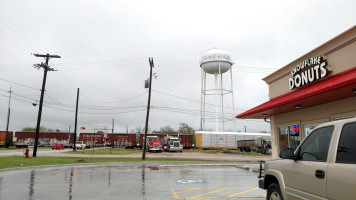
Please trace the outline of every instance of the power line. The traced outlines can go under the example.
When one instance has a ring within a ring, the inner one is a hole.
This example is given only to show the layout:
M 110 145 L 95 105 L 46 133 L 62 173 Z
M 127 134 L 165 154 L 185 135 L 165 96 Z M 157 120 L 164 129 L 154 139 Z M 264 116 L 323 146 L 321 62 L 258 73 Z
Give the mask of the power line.
M 140 108 L 144 108 L 147 106 L 141 105 L 143 106 L 138 106 L 120 107 L 110 107 L 98 106 L 86 105 L 82 105 L 78 107 L 85 110 L 109 110 L 115 111 L 113 110 L 123 110 Z M 52 106 L 60 106 L 69 108 L 73 108 L 76 106 L 74 105 L 60 103 L 53 98 L 47 94 L 45 93 L 46 96 L 55 101 L 56 102 L 44 101 L 44 105 Z M 17 96 L 34 101 L 38 101 L 38 99 L 34 99 L 26 96 L 20 95 L 16 93 L 13 92 L 12 94 L 16 96 Z M 8 91 L 3 89 L 0 89 L 0 91 L 8 93 Z M 126 111 L 124 112 L 120 111 L 120 113 L 125 113 Z
M 201 111 L 199 110 L 184 109 L 180 108 L 167 107 L 153 106 L 152 107 L 152 108 L 164 110 L 180 111 L 183 111 L 189 113 L 195 113 L 200 115 L 201 113 Z M 212 116 L 216 116 L 217 112 L 213 112 L 205 111 L 206 112 L 204 113 Z M 236 115 L 233 113 L 224 113 L 227 115 L 234 115 L 232 116 Z
M 151 91 L 155 92 L 169 96 L 185 100 L 197 103 L 199 103 L 200 105 L 201 101 L 194 100 L 178 96 L 162 92 L 154 90 Z M 214 104 L 206 103 L 206 105 L 217 106 Z M 223 106 L 223 108 L 232 109 L 234 108 Z M 235 108 L 234 110 L 238 110 L 245 111 L 247 110 L 239 109 Z
M 35 90 L 41 90 L 33 87 L 28 86 L 18 83 L 4 79 L 0 77 L 0 81 L 1 80 L 14 84 L 24 87 Z
M 4 19 L 9 24 L 7 24 L 0 20 L 0 24 L 1 23 L 14 32 L 22 39 L 27 42 L 27 43 L 31 45 L 36 46 L 37 49 L 35 50 L 39 50 L 41 51 L 46 50 L 40 43 L 32 38 L 24 31 L 18 26 L 12 22 L 7 18 L 4 16 L 0 14 L 0 18 Z M 10 24 L 11 26 L 7 25 Z
M 104 63 L 100 64 L 97 63 L 93 64 L 80 64 L 72 65 L 69 67 L 64 67 L 64 69 L 62 65 L 55 65 L 56 67 L 60 67 L 62 68 L 58 71 L 77 70 L 96 70 L 119 69 L 135 69 L 142 68 L 142 64 L 128 63 L 130 64 L 122 63 Z M 239 68 L 239 66 L 237 67 L 233 67 L 232 70 L 235 73 L 250 73 L 261 74 L 272 73 L 277 70 L 277 68 L 273 68 L 253 67 L 249 67 Z M 0 66 L 3 66 L 0 71 L 21 71 L 21 70 L 25 71 L 30 70 L 27 68 L 19 64 L 13 65 L 15 64 L 0 64 Z M 197 65 L 186 66 L 179 64 L 174 64 L 168 63 L 170 64 L 162 64 L 163 67 L 159 68 L 160 69 L 177 69 L 181 70 L 182 68 L 195 69 L 199 70 L 199 68 L 195 66 Z
M 23 102 L 30 103 L 32 104 L 33 102 L 28 101 L 21 99 L 17 99 L 19 98 L 12 97 L 12 99 L 18 100 Z M 9 96 L 1 94 L 0 95 L 1 96 L 9 98 Z
M 90 98 L 87 96 L 83 94 L 80 95 L 92 101 L 99 103 L 119 103 L 131 100 L 141 96 L 147 93 L 147 91 L 146 91 L 142 93 L 133 97 L 126 99 L 118 101 L 111 102 L 107 102 L 95 100 L 91 98 Z

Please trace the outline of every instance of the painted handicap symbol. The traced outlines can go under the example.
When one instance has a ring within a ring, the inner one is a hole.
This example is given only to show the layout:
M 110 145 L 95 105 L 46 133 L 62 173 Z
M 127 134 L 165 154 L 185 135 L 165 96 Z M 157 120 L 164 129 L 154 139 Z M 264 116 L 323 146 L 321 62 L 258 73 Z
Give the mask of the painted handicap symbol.
M 179 184 L 205 184 L 208 182 L 205 180 L 199 179 L 197 180 L 177 180 L 176 183 Z

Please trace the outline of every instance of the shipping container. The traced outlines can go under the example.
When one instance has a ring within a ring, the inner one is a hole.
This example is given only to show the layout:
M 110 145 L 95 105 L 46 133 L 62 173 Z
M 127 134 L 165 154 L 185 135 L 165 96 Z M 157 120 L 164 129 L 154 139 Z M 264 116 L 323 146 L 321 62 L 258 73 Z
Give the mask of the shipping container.
M 60 143 L 64 145 L 66 147 L 71 146 L 73 142 L 73 138 L 74 134 L 61 133 L 53 132 L 39 132 L 38 146 L 52 146 L 53 143 Z M 34 132 L 26 132 L 18 131 L 16 132 L 15 133 L 15 137 L 13 138 L 14 144 L 16 147 L 20 147 L 33 146 L 35 141 L 35 137 L 36 133 Z
M 205 149 L 227 149 L 236 150 L 237 148 L 237 141 L 239 140 L 254 139 L 262 137 L 263 138 L 268 139 L 270 138 L 270 134 L 264 133 L 247 133 L 225 132 L 213 132 L 201 131 L 197 131 L 195 134 L 195 146 L 196 148 Z
M 104 146 L 105 142 L 104 134 L 100 133 L 80 133 L 79 141 L 83 141 L 86 145 L 86 147 L 97 147 Z
M 5 132 L 7 131 L 0 131 L 0 147 L 4 147 L 7 148 L 13 144 L 13 132 L 11 131 Z
M 115 133 L 114 133 L 112 134 L 107 134 L 106 142 L 107 146 L 123 147 L 128 148 L 134 148 L 136 145 L 136 134 Z

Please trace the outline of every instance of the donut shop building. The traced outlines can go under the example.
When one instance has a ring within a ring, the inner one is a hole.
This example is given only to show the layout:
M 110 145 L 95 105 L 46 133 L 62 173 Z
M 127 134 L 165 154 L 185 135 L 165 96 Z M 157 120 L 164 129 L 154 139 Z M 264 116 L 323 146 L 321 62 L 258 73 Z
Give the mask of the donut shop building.
M 269 101 L 266 102 L 236 116 L 241 119 L 265 119 L 265 121 L 270 123 L 272 146 L 272 157 L 278 157 L 280 150 L 287 147 L 296 148 L 300 143 L 316 126 L 326 122 L 348 118 L 356 117 L 356 25 L 318 47 L 293 61 L 263 79 L 268 84 L 269 90 Z

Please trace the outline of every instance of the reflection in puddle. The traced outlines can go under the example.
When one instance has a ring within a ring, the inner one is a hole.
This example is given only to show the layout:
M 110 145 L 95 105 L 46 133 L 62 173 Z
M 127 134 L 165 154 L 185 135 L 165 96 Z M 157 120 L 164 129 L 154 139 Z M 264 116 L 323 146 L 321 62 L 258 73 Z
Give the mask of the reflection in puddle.
M 73 182 L 73 178 L 74 170 L 75 169 L 71 168 L 69 180 L 69 200 L 72 200 L 72 194 Z
M 32 200 L 34 192 L 34 186 L 35 172 L 34 170 L 31 170 L 30 180 L 29 193 L 29 199 Z
M 152 165 L 154 166 L 149 166 L 150 170 L 159 170 L 159 166 L 157 165 Z
M 0 195 L 1 193 L 2 186 L 3 178 L 4 177 L 0 177 Z M 1 195 L 0 197 L 1 199 Z
M 142 195 L 144 200 L 146 199 L 145 184 L 145 168 L 146 168 L 144 164 L 142 167 L 142 172 L 141 170 L 142 174 L 142 177 L 141 175 L 142 181 L 142 186 L 141 191 L 142 189 Z
M 109 187 L 111 184 L 111 169 L 109 169 L 108 178 Z

